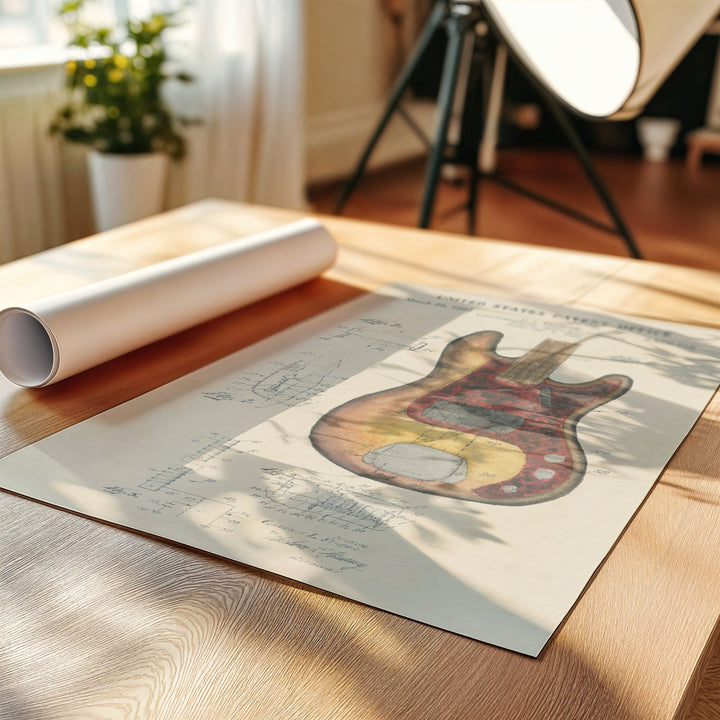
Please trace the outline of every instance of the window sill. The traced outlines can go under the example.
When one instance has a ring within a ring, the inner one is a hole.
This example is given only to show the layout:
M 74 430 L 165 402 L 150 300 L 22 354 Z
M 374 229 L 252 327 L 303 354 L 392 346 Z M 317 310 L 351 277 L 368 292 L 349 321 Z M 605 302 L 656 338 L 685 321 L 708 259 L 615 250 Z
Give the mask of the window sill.
M 89 58 L 98 58 L 102 56 L 102 49 L 81 51 L 63 46 L 47 44 L 18 48 L 0 48 L 0 74 L 8 72 L 13 73 L 59 67 L 63 65 L 70 59 Z
M 59 66 L 64 64 L 69 57 L 68 50 L 62 47 L 45 45 L 28 47 L 0 49 L 0 73 L 11 72 L 19 72 Z

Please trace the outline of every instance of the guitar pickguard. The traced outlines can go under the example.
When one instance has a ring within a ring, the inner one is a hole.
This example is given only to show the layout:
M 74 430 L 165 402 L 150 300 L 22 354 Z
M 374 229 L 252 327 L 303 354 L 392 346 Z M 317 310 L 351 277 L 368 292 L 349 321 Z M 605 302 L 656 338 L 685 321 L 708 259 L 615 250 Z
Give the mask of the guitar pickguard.
M 586 467 L 585 455 L 576 437 L 577 423 L 586 413 L 624 393 L 632 385 L 629 377 L 612 374 L 587 383 L 567 384 L 547 379 L 527 382 L 521 359 L 502 358 L 494 351 L 502 334 L 487 330 L 458 339 L 447 346 L 431 374 L 414 383 L 352 400 L 324 415 L 313 428 L 309 437 L 317 450 L 334 463 L 357 474 L 407 488 L 471 501 L 509 505 L 529 504 L 549 500 L 569 492 L 582 480 Z

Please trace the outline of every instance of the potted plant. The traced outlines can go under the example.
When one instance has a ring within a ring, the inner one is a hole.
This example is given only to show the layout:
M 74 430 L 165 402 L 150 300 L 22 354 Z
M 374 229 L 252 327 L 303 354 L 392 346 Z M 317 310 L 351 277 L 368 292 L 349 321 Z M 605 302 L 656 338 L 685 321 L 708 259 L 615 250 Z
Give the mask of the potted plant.
M 163 210 L 168 158 L 181 158 L 185 151 L 185 140 L 177 128 L 188 121 L 174 116 L 161 95 L 167 80 L 192 81 L 192 76 L 182 72 L 169 73 L 165 39 L 165 31 L 177 24 L 177 12 L 157 13 L 143 20 L 128 19 L 124 24 L 91 27 L 84 19 L 86 0 L 71 0 L 63 3 L 58 14 L 70 32 L 69 46 L 73 57 L 66 65 L 67 99 L 55 114 L 50 127 L 51 133 L 62 135 L 68 141 L 87 145 L 92 149 L 88 155 L 91 190 L 98 229 L 104 230 Z

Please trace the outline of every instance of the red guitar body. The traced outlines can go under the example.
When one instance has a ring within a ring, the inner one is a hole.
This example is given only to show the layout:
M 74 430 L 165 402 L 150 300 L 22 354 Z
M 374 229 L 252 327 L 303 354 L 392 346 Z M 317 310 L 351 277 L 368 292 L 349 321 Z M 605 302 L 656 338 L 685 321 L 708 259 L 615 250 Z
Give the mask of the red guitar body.
M 407 385 L 357 398 L 327 413 L 314 426 L 309 437 L 315 448 L 335 464 L 362 476 L 416 490 L 472 501 L 506 505 L 521 505 L 550 500 L 569 492 L 583 479 L 587 461 L 576 435 L 577 423 L 586 413 L 624 393 L 632 385 L 629 377 L 611 374 L 589 382 L 571 385 L 554 381 L 547 377 L 577 346 L 548 340 L 520 359 L 501 358 L 495 351 L 502 334 L 489 330 L 458 339 L 447 346 L 433 371 L 427 377 Z

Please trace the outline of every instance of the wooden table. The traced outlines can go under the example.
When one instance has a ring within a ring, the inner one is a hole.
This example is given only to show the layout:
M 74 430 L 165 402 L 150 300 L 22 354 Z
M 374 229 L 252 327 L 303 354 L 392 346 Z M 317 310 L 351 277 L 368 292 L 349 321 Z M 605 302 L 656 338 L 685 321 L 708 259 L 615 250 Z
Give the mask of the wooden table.
M 9 720 L 148 718 L 154 720 L 247 718 L 384 719 L 660 720 L 680 717 L 717 718 L 720 665 L 712 656 L 720 612 L 720 400 L 717 394 L 567 619 L 537 660 L 416 623 L 262 572 L 48 507 L 7 493 L 0 493 L 2 552 L 0 567 L 0 717 Z M 23 390 L 1 380 L 0 454 L 5 454 L 153 388 L 320 311 L 389 281 L 412 281 L 494 295 L 511 296 L 720 327 L 719 277 L 711 273 L 619 258 L 552 250 L 322 217 L 342 248 L 337 265 L 322 278 L 42 390 Z M 103 278 L 295 219 L 297 212 L 206 201 L 0 267 L 0 304 L 8 305 Z M 705 676 L 701 692 L 692 705 L 697 686 Z

